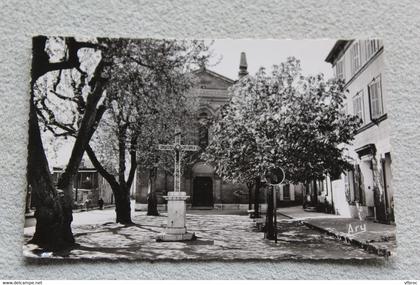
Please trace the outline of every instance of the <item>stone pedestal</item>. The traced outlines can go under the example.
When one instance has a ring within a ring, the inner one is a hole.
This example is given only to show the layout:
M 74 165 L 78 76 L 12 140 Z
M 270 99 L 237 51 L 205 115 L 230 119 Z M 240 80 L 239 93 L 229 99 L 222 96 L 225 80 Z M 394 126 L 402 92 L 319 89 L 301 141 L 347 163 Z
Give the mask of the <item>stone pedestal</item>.
M 194 233 L 188 233 L 186 227 L 186 200 L 190 197 L 184 192 L 168 192 L 168 196 L 163 196 L 168 201 L 167 204 L 168 211 L 167 224 L 164 233 L 159 234 L 156 240 L 159 241 L 180 241 L 191 240 L 195 239 Z

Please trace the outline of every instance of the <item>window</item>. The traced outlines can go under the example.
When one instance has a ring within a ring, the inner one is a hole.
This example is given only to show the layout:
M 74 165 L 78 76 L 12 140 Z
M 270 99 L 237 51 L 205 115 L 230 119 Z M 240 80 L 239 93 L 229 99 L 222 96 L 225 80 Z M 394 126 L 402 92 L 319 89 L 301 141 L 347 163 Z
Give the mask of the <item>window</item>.
M 382 91 L 381 82 L 381 77 L 377 76 L 368 86 L 369 101 L 370 109 L 370 115 L 372 120 L 376 119 L 383 115 L 384 112 L 383 107 Z
M 344 176 L 344 180 L 345 192 L 346 200 L 351 204 L 355 203 L 354 202 L 354 184 L 352 183 L 354 174 L 353 170 L 346 171 L 346 172 Z
M 364 191 L 363 176 L 359 165 L 355 165 L 354 170 L 346 171 L 344 178 L 345 188 L 345 195 L 348 202 L 353 205 L 357 202 L 359 201 L 360 205 L 365 205 L 365 196 Z
M 350 47 L 351 66 L 351 74 L 354 75 L 359 69 L 361 65 L 360 50 L 360 46 L 359 41 L 355 41 L 355 42 L 351 48 Z
M 364 117 L 363 98 L 363 90 L 361 90 L 354 96 L 353 101 L 353 109 L 354 115 L 358 116 L 362 121 L 363 123 L 364 121 Z
M 80 189 L 93 189 L 97 187 L 98 187 L 98 182 L 97 173 L 95 172 L 79 172 L 75 178 L 74 183 L 74 187 Z
M 366 61 L 367 60 L 371 57 L 378 51 L 380 47 L 380 43 L 379 40 L 366 40 L 365 43 Z
M 336 67 L 336 75 L 337 79 L 345 80 L 344 75 L 344 61 L 342 58 L 341 60 L 337 62 Z
M 210 116 L 205 112 L 201 112 L 198 117 L 198 122 L 199 126 L 198 127 L 198 145 L 203 149 L 204 149 L 208 146 L 209 142 L 209 126 Z
M 361 206 L 362 205 L 366 205 L 365 200 L 363 178 L 363 173 L 362 173 L 359 165 L 355 165 L 355 167 L 353 177 L 353 187 L 354 195 L 353 193 L 354 200 L 355 202 L 359 202 Z
M 290 200 L 290 184 L 286 184 L 284 185 L 283 186 L 283 200 Z

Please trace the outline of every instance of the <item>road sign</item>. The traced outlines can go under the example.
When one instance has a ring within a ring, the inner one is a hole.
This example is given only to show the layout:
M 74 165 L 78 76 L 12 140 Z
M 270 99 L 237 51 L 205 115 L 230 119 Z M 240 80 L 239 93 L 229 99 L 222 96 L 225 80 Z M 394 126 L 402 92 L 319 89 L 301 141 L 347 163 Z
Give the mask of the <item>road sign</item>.
M 282 168 L 278 167 L 280 168 L 275 168 L 267 170 L 264 176 L 268 184 L 274 185 L 276 184 L 280 184 L 284 181 L 285 177 L 285 174 Z

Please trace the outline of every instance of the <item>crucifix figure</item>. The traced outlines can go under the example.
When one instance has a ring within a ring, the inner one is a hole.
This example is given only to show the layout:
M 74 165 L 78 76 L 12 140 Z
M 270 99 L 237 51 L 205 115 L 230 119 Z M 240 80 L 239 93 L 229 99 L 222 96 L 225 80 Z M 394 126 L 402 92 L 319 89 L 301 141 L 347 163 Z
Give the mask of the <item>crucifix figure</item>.
M 186 205 L 185 200 L 189 198 L 186 194 L 186 192 L 181 192 L 181 161 L 186 151 L 196 151 L 200 148 L 195 145 L 181 145 L 181 130 L 178 126 L 175 130 L 175 144 L 167 145 L 160 144 L 157 149 L 164 151 L 174 151 L 174 192 L 168 192 L 168 195 L 163 197 L 168 201 L 167 205 L 168 217 L 167 225 L 164 232 L 157 237 L 157 241 L 175 241 L 192 240 L 195 238 L 195 234 L 188 233 L 185 225 L 186 219 Z
M 180 192 L 181 184 L 181 161 L 183 156 L 185 152 L 190 151 L 198 151 L 199 147 L 196 145 L 182 145 L 181 142 L 181 130 L 178 126 L 175 129 L 175 143 L 170 145 L 159 144 L 158 149 L 164 151 L 173 151 L 174 153 L 174 192 Z

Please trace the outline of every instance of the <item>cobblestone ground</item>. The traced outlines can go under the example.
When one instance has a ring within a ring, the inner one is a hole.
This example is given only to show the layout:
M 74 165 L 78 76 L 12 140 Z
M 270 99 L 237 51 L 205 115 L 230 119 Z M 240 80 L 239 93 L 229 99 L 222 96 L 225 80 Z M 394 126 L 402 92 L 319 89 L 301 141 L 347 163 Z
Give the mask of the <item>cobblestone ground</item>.
M 213 215 L 187 214 L 187 226 L 189 232 L 195 232 L 198 240 L 185 242 L 156 242 L 155 238 L 163 229 L 162 225 L 166 220 L 166 216 L 152 217 L 136 212 L 133 219 L 136 224 L 131 226 L 125 226 L 111 222 L 94 225 L 85 224 L 75 225 L 73 229 L 78 246 L 69 251 L 52 254 L 44 252 L 33 245 L 24 245 L 24 255 L 30 257 L 66 258 L 75 259 L 107 259 L 150 260 L 245 260 L 268 259 L 276 260 L 287 259 L 373 259 L 378 257 L 361 249 L 308 228 L 300 222 L 287 219 L 279 221 L 279 228 L 278 243 L 264 239 L 262 232 L 257 232 L 250 218 L 246 216 L 232 215 Z M 27 231 L 25 235 L 26 241 L 31 237 Z

